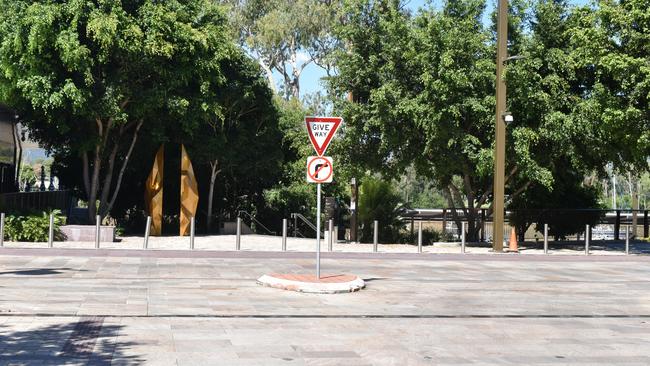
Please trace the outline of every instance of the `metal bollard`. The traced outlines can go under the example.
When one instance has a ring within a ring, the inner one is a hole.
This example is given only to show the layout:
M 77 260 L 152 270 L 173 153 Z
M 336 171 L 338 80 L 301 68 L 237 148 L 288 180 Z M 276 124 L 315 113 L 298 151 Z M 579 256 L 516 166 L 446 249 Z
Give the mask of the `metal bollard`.
M 293 225 L 294 233 L 294 238 L 297 238 L 298 228 L 298 221 L 297 215 L 292 214 L 292 215 L 294 219 L 294 227 Z
M 629 242 L 630 236 L 630 227 L 628 224 L 626 227 L 625 248 L 625 254 L 628 255 L 629 255 L 629 246 L 630 240 Z
M 145 231 L 145 235 L 143 245 L 143 249 L 148 249 L 148 242 L 150 233 L 151 221 L 151 216 L 147 216 L 146 226 Z
M 238 217 L 236 223 L 236 249 L 238 252 L 241 248 L 241 223 L 242 221 L 240 217 Z
M 334 232 L 333 225 L 334 227 L 332 218 L 329 220 L 328 243 L 328 251 L 331 252 L 333 251 L 333 230 Z
M 282 226 L 282 251 L 286 251 L 287 249 L 287 229 L 288 221 L 287 219 L 283 219 Z
M 334 225 L 333 238 L 334 243 L 338 243 L 338 234 L 339 230 L 338 225 Z
M 4 246 L 4 227 L 5 217 L 5 213 L 3 212 L 4 213 L 0 213 L 0 247 Z
M 373 245 L 373 252 L 378 252 L 378 220 L 374 220 L 374 226 Z
M 100 215 L 98 215 L 96 216 L 95 235 L 95 249 L 99 249 L 100 247 L 100 231 L 101 219 Z
M 586 225 L 585 234 L 585 255 L 589 255 L 589 251 L 590 237 L 589 233 L 590 229 L 590 225 Z
M 548 224 L 544 224 L 544 254 L 548 254 Z
M 54 217 L 53 213 L 50 213 L 49 220 L 48 242 L 48 247 L 51 248 L 53 247 L 54 221 Z
M 418 253 L 422 253 L 423 240 L 422 223 L 420 220 L 418 223 Z
M 462 222 L 461 225 L 461 251 L 462 253 L 466 253 L 466 248 L 465 250 L 466 244 L 466 222 Z
M 190 223 L 190 249 L 193 250 L 194 250 L 195 229 L 195 217 L 192 217 Z

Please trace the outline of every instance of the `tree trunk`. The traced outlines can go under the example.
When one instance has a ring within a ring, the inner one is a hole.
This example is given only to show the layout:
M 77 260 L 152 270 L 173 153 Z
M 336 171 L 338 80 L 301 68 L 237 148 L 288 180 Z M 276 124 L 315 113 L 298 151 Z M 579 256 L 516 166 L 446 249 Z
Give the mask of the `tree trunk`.
M 24 187 L 21 187 L 20 178 L 21 171 L 20 170 L 22 166 L 22 144 L 17 126 L 14 122 L 12 125 L 12 131 L 14 135 L 15 144 L 14 153 L 14 160 L 16 164 L 15 171 L 15 184 L 20 192 Z
M 93 158 L 93 163 L 92 176 L 90 180 L 90 185 L 88 193 L 87 191 L 88 203 L 88 218 L 89 222 L 94 222 L 97 211 L 97 197 L 99 185 L 99 174 L 101 166 L 101 150 L 100 145 L 96 146 Z
M 277 88 L 275 84 L 275 80 L 273 75 L 273 71 L 271 69 L 261 58 L 262 57 L 258 57 L 257 59 L 260 66 L 261 66 L 265 73 L 270 87 L 274 93 L 277 93 Z
M 211 170 L 210 182 L 208 199 L 207 216 L 207 221 L 206 219 L 208 233 L 212 232 L 211 231 L 213 212 L 213 204 L 214 188 L 217 176 L 221 170 L 217 170 L 218 164 L 218 159 L 215 159 L 214 162 L 210 162 Z
M 138 134 L 143 122 L 141 119 L 137 124 L 133 133 L 131 143 L 122 163 L 118 176 L 115 187 L 110 200 L 106 206 L 106 210 L 103 214 L 103 216 L 108 214 L 112 208 L 115 202 L 120 189 L 124 173 L 129 160 L 137 140 Z
M 114 145 L 109 144 L 109 134 L 110 130 L 113 126 L 112 120 L 108 119 L 105 125 L 101 119 L 97 119 L 96 122 L 99 141 L 95 147 L 92 156 L 92 170 L 88 151 L 81 152 L 82 162 L 82 170 L 84 186 L 88 200 L 88 221 L 94 224 L 96 215 L 100 215 L 103 218 L 109 213 L 114 203 L 121 184 L 124 171 L 137 139 L 138 132 L 143 122 L 142 120 L 137 123 L 133 133 L 130 146 L 122 164 L 116 185 L 111 196 L 111 189 L 113 178 L 116 159 L 123 137 L 124 132 L 128 127 L 120 128 L 119 135 L 111 141 Z M 103 181 L 100 185 L 100 175 L 105 157 L 104 153 L 110 149 L 110 153 L 108 157 L 107 166 Z M 97 205 L 99 202 L 99 210 Z

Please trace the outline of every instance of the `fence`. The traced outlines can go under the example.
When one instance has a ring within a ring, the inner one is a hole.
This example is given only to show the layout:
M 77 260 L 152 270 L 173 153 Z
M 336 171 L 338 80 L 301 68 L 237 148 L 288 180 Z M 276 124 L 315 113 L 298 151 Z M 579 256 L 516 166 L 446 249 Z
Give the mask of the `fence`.
M 72 193 L 68 190 L 61 190 L 57 191 L 48 191 L 20 192 L 6 193 L 0 194 L 0 210 L 8 213 L 28 211 L 44 211 L 54 209 L 58 209 L 67 214 L 71 206 L 72 198 Z
M 630 227 L 630 236 L 635 237 L 648 237 L 650 222 L 648 209 L 637 210 L 627 209 L 612 210 L 594 209 L 524 209 L 508 211 L 506 213 L 506 233 L 508 238 L 511 227 L 526 228 L 525 232 L 518 232 L 521 240 L 534 240 L 542 237 L 544 224 L 548 224 L 551 232 L 572 231 L 576 233 L 569 235 L 561 235 L 565 240 L 579 240 L 581 235 L 584 235 L 584 223 L 591 224 L 592 237 L 602 240 L 624 240 L 625 227 Z M 426 222 L 430 228 L 455 235 L 460 241 L 461 231 L 458 227 L 458 222 L 468 222 L 468 217 L 463 209 L 457 208 L 448 208 L 444 209 L 414 209 L 403 214 L 402 218 L 406 225 L 410 225 L 410 231 L 414 232 L 415 222 Z M 479 242 L 491 241 L 493 230 L 493 223 L 487 209 L 477 209 L 475 213 L 476 222 L 479 228 Z

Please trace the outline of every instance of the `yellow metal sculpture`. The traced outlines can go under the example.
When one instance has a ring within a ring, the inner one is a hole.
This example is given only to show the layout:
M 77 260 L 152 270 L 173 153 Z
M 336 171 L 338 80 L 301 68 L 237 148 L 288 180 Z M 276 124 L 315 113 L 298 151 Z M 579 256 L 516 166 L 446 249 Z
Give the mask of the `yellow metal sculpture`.
M 164 145 L 161 145 L 155 157 L 153 167 L 149 176 L 146 182 L 145 193 L 145 203 L 147 212 L 152 218 L 151 222 L 150 235 L 158 236 L 161 235 L 162 223 L 163 186 L 163 173 Z
M 180 230 L 180 235 L 184 236 L 189 234 L 191 217 L 195 217 L 198 203 L 198 188 L 197 183 L 189 157 L 183 145 L 181 145 L 182 150 L 181 153 L 181 191 Z

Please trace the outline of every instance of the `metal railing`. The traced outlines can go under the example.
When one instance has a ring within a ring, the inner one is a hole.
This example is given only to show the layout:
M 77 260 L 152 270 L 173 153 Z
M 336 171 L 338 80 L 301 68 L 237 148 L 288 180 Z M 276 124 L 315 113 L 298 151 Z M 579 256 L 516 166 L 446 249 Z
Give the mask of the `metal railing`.
M 559 221 L 569 221 L 574 219 L 578 221 L 591 221 L 593 225 L 592 229 L 596 238 L 607 238 L 607 240 L 620 240 L 624 239 L 623 225 L 631 225 L 632 230 L 630 234 L 632 238 L 650 236 L 650 220 L 648 207 L 638 210 L 630 209 L 566 209 L 551 208 L 547 209 L 525 209 L 507 210 L 506 215 L 506 222 L 509 224 L 513 215 L 531 217 L 525 239 L 532 240 L 541 236 L 541 229 L 544 223 L 548 223 L 551 228 Z M 413 209 L 405 212 L 400 216 L 405 225 L 410 225 L 412 233 L 414 230 L 416 221 L 423 221 L 433 223 L 441 232 L 455 234 L 460 240 L 460 222 L 468 222 L 469 218 L 461 208 L 446 208 L 442 209 Z M 490 241 L 492 236 L 492 219 L 488 209 L 474 209 L 474 221 L 478 227 L 481 242 Z M 567 239 L 577 239 L 583 231 L 576 227 L 580 234 L 567 235 Z M 532 228 L 538 223 L 539 233 Z M 566 220 L 558 220 L 558 217 L 566 217 Z
M 252 215 L 246 211 L 242 210 L 238 210 L 238 217 L 242 218 L 242 214 L 248 217 L 251 221 L 251 229 L 253 229 L 253 223 L 255 224 L 255 228 L 259 227 L 264 230 L 264 231 L 270 235 L 275 236 L 277 235 L 277 233 L 269 229 L 258 220 Z
M 19 212 L 33 210 L 43 211 L 51 209 L 59 209 L 66 215 L 71 206 L 72 196 L 71 191 L 65 190 L 60 191 L 46 191 L 20 192 L 4 193 L 0 194 L 0 209 L 9 213 L 14 212 Z
M 315 236 L 317 232 L 317 229 L 315 225 L 306 218 L 306 217 L 299 213 L 291 213 L 291 217 L 294 221 L 294 235 L 295 237 L 300 236 L 304 238 L 305 237 L 298 229 L 298 220 L 299 220 L 309 227 L 309 228 L 313 230 Z M 322 232 L 321 234 L 321 238 L 323 238 Z

